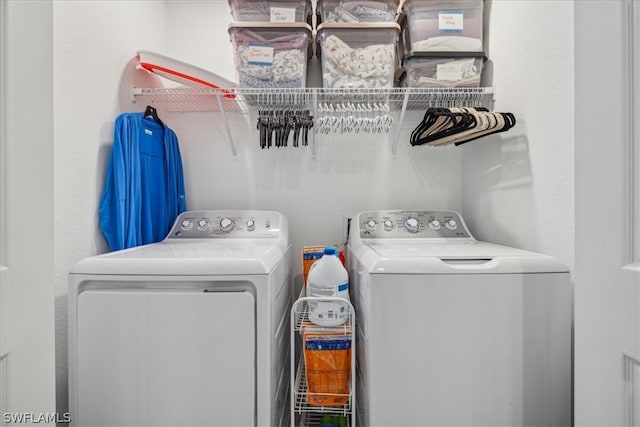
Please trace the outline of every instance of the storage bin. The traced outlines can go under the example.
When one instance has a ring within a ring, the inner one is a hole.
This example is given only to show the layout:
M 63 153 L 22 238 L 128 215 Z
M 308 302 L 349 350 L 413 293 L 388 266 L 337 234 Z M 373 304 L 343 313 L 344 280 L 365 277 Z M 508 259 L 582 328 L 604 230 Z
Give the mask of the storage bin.
M 228 0 L 229 5 L 233 19 L 240 22 L 263 22 L 286 23 L 300 22 L 305 23 L 312 9 L 310 0 L 281 0 L 277 1 L 263 0 Z
M 442 87 L 446 88 L 457 87 L 479 87 L 483 63 L 484 54 L 480 52 L 451 52 L 447 53 L 433 52 L 414 52 L 405 56 L 402 62 L 405 70 L 401 85 L 409 87 Z
M 261 88 L 306 88 L 307 62 L 311 49 L 312 31 L 309 25 L 302 23 L 281 24 L 269 23 L 232 23 L 228 30 L 233 44 L 236 78 L 240 87 Z
M 394 22 L 399 4 L 399 0 L 317 0 L 317 10 L 322 23 L 329 22 Z
M 451 0 L 447 1 L 435 0 L 406 0 L 404 7 L 407 18 L 408 38 L 410 43 L 409 50 L 414 52 L 423 51 L 472 51 L 477 52 L 482 51 L 483 15 L 483 0 Z
M 396 47 L 401 26 L 395 23 L 349 24 L 342 23 L 324 23 L 318 26 L 317 35 L 318 49 L 322 62 L 323 88 L 393 88 L 394 74 L 397 67 L 396 58 Z

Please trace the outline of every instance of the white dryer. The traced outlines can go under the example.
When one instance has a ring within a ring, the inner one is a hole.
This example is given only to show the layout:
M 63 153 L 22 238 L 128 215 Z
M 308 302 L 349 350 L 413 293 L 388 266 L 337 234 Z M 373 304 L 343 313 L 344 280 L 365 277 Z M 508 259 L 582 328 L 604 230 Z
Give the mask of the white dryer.
M 352 220 L 348 245 L 348 262 L 352 297 L 357 319 L 357 418 L 363 426 L 570 426 L 572 421 L 572 289 L 568 268 L 552 257 L 478 241 L 473 238 L 460 215 L 452 211 L 410 210 L 363 211 Z
M 161 242 L 87 258 L 75 265 L 69 276 L 69 385 L 71 422 L 77 426 L 271 426 L 288 424 L 289 313 L 291 305 L 291 253 L 287 220 L 281 213 L 270 211 L 187 211 L 178 217 L 168 237 Z

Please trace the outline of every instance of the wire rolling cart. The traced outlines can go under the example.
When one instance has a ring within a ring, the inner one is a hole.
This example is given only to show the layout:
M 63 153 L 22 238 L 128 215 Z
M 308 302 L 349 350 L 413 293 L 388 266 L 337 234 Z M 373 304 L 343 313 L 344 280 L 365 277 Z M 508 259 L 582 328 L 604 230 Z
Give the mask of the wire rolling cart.
M 356 417 L 355 404 L 356 345 L 354 332 L 355 328 L 355 311 L 350 302 L 338 297 L 301 297 L 293 303 L 291 310 L 291 360 L 290 373 L 292 378 L 290 399 L 291 411 L 291 427 L 319 426 L 323 415 L 338 415 L 346 418 L 348 426 L 355 426 Z M 302 338 L 305 328 L 313 328 L 314 333 L 347 335 L 351 338 L 350 349 L 351 353 L 350 364 L 350 373 L 348 383 L 348 394 L 313 393 L 309 391 L 308 386 L 303 347 L 304 343 Z M 309 305 L 311 301 L 340 303 L 348 307 L 348 320 L 342 324 L 337 326 L 319 326 L 312 323 L 309 319 Z M 339 406 L 333 405 L 316 405 L 309 403 L 308 397 L 315 394 L 340 398 L 347 402 Z

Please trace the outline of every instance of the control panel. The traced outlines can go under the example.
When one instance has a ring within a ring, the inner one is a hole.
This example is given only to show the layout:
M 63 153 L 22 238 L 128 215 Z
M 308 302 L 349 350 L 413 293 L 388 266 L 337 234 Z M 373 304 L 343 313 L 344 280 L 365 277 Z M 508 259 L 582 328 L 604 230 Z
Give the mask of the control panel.
M 238 238 L 246 237 L 251 238 L 266 238 L 277 237 L 281 231 L 281 216 L 278 212 L 266 211 L 241 210 L 237 211 L 190 211 L 179 214 L 167 238 L 223 238 L 227 237 Z
M 359 234 L 361 238 L 472 238 L 461 216 L 455 211 L 407 210 L 391 210 L 389 211 L 370 211 L 359 214 L 358 219 Z

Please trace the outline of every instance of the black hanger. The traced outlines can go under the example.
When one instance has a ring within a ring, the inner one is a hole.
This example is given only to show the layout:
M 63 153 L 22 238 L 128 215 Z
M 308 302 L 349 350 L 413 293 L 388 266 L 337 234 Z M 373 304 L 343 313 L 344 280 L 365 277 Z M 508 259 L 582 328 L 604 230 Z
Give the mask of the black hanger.
M 151 117 L 161 125 L 164 126 L 163 122 L 160 119 L 157 113 L 157 109 L 152 106 L 148 105 L 147 106 L 144 113 L 144 117 Z

